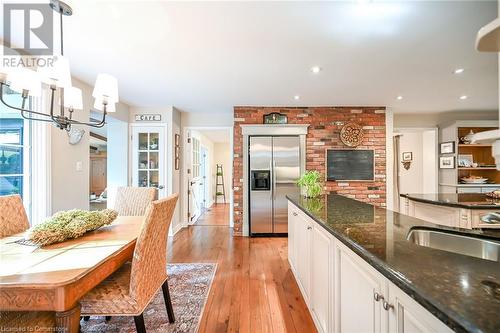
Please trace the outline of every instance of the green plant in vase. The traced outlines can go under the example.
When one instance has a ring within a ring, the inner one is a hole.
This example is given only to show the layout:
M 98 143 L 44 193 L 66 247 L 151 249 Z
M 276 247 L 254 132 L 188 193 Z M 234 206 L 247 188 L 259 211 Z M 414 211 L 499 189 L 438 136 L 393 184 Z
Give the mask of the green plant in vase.
M 316 198 L 321 194 L 322 188 L 320 180 L 321 178 L 319 171 L 307 171 L 298 179 L 297 184 L 298 186 L 305 190 L 306 196 L 308 198 Z

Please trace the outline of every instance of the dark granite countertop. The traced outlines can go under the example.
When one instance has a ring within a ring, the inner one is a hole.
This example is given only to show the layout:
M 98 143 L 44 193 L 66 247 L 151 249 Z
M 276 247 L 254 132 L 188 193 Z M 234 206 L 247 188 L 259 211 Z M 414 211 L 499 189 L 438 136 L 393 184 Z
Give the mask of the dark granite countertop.
M 472 234 L 478 237 L 500 240 L 500 231 L 490 230 L 469 230 L 438 226 L 428 222 L 364 203 L 338 195 L 327 195 L 317 199 L 306 199 L 300 196 L 286 196 L 292 202 L 329 232 L 452 329 L 458 332 L 500 332 L 500 264 L 496 262 L 434 249 L 416 245 L 406 239 L 410 229 L 417 226 L 442 230 L 451 232 Z
M 500 209 L 500 200 L 496 199 L 490 198 L 484 194 L 478 193 L 437 193 L 433 194 L 401 194 L 400 196 L 419 202 L 445 206 L 472 209 Z

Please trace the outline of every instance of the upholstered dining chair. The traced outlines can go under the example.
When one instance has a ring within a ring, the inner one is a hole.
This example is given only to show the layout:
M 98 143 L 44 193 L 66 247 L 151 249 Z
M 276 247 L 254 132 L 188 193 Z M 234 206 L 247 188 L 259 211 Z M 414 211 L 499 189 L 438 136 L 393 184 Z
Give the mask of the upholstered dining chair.
M 119 187 L 117 190 L 115 204 L 114 209 L 122 216 L 143 216 L 146 212 L 146 210 L 152 201 L 156 199 L 157 189 L 153 188 L 139 187 Z
M 147 211 L 144 224 L 137 240 L 131 263 L 127 263 L 88 293 L 81 300 L 81 316 L 134 316 L 137 333 L 145 332 L 143 313 L 145 309 L 160 289 L 162 289 L 168 317 L 170 324 L 175 321 L 174 314 L 169 291 L 166 267 L 166 251 L 168 231 L 172 218 L 178 197 L 177 193 L 164 199 L 153 201 Z
M 0 196 L 0 238 L 5 237 L 25 231 L 29 228 L 29 223 L 23 204 L 21 197 L 18 195 L 9 195 L 5 196 Z

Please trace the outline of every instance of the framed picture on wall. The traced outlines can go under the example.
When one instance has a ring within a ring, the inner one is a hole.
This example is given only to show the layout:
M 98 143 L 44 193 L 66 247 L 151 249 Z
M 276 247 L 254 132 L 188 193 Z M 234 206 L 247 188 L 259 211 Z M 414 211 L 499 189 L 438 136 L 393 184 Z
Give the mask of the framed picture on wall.
M 455 142 L 453 141 L 449 141 L 451 142 L 446 142 L 440 143 L 440 154 L 448 154 L 455 153 Z
M 402 161 L 412 161 L 412 152 L 403 152 L 402 155 Z
M 439 159 L 439 168 L 442 169 L 454 169 L 455 167 L 455 157 L 453 156 L 441 156 Z

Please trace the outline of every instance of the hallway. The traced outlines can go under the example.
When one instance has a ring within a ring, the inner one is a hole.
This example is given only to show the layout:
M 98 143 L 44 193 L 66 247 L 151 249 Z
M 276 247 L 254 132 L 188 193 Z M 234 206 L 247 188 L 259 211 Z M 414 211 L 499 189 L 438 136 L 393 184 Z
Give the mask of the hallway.
M 222 202 L 218 204 L 213 204 L 210 208 L 205 210 L 203 214 L 193 226 L 229 226 L 229 222 L 230 204 L 228 203 L 223 204 Z

